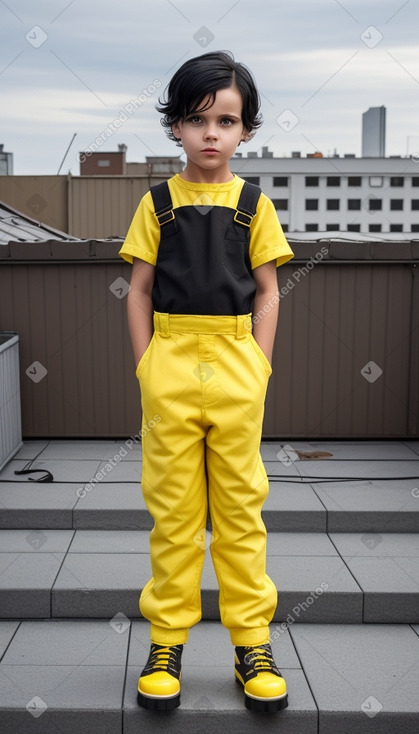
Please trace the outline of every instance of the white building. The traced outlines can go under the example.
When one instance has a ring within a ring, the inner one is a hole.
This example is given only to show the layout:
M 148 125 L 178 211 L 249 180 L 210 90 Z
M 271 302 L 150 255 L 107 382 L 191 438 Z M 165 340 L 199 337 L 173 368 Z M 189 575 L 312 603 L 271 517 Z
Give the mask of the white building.
M 273 158 L 267 149 L 263 147 L 261 158 L 252 152 L 246 157 L 237 153 L 230 161 L 231 170 L 239 176 L 259 185 L 275 204 L 284 231 L 291 232 L 341 231 L 366 233 L 389 232 L 419 233 L 419 157 L 359 158 L 354 156 L 340 157 L 301 157 L 295 152 L 291 158 Z

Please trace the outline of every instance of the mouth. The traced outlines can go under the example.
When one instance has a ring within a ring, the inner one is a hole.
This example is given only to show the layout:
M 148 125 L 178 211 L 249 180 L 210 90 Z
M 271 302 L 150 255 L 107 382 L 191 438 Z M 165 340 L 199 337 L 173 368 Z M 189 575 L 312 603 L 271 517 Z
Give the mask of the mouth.
M 219 151 L 217 149 L 213 148 L 206 148 L 202 150 L 202 152 L 207 153 L 218 153 Z

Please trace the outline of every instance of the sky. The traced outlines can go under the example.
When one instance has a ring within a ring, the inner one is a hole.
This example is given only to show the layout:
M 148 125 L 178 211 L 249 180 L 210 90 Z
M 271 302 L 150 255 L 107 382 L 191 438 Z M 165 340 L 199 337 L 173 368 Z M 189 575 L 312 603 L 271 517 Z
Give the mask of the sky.
M 185 60 L 209 51 L 228 50 L 251 69 L 261 95 L 264 123 L 251 142 L 240 147 L 243 155 L 266 146 L 277 156 L 290 156 L 292 151 L 300 151 L 303 156 L 319 150 L 325 155 L 352 153 L 361 156 L 362 113 L 370 107 L 385 105 L 387 112 L 386 155 L 419 155 L 419 0 L 212 0 L 204 3 L 191 0 L 0 0 L 0 143 L 14 155 L 14 175 L 79 174 L 79 152 L 87 150 L 117 151 L 119 143 L 127 145 L 127 162 L 143 162 L 146 155 L 180 155 L 183 151 L 167 138 L 154 108 L 174 72 Z

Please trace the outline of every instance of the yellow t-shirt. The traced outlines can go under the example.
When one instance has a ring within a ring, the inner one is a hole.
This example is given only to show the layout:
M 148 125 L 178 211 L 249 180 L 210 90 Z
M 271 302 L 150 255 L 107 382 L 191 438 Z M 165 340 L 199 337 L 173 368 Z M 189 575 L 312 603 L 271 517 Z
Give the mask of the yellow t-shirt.
M 284 264 L 293 257 L 293 253 L 284 235 L 273 202 L 262 192 L 258 202 L 256 213 L 250 225 L 249 255 L 252 269 L 272 260 L 276 260 L 276 267 Z M 218 184 L 197 183 L 186 181 L 177 174 L 167 181 L 174 208 L 197 205 L 226 207 L 235 210 L 245 180 L 235 175 L 231 181 Z M 155 266 L 156 264 L 160 239 L 160 226 L 154 214 L 154 207 L 151 193 L 147 192 L 141 200 L 132 220 L 122 247 L 119 252 L 120 256 L 132 264 L 135 256 Z

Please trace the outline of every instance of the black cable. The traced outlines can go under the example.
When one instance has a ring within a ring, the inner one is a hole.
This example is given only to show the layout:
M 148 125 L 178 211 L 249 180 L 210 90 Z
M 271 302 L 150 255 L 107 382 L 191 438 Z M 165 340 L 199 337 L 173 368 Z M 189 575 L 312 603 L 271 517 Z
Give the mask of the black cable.
M 55 481 L 52 474 L 49 470 L 45 469 L 32 469 L 30 468 L 35 461 L 38 457 L 45 449 L 49 445 L 50 441 L 48 441 L 47 445 L 43 447 L 35 457 L 26 464 L 22 470 L 15 470 L 14 473 L 16 475 L 20 475 L 38 473 L 43 473 L 43 476 L 36 479 L 30 476 L 28 477 L 28 481 L 43 483 L 50 483 Z M 0 480 L 1 481 L 9 481 L 7 480 Z
M 272 481 L 292 483 L 303 484 L 309 484 L 313 482 L 320 483 L 341 482 L 378 481 L 419 480 L 419 476 L 368 477 L 332 477 L 326 478 L 322 477 L 310 476 L 302 477 L 298 479 L 294 477 L 290 478 L 283 475 L 267 475 L 268 479 Z M 57 483 L 74 484 L 88 484 L 92 480 L 81 480 L 77 481 L 69 480 L 61 480 L 57 481 L 49 479 L 41 479 L 32 481 L 41 481 Z M 136 480 L 112 481 L 99 480 L 97 484 L 103 483 L 106 484 L 132 484 L 139 485 L 140 479 Z M 22 483 L 22 481 L 15 481 L 8 479 L 0 479 L 0 483 Z M 32 470 L 35 471 L 43 471 L 49 474 L 48 470 Z M 14 472 L 18 474 L 22 472 Z

